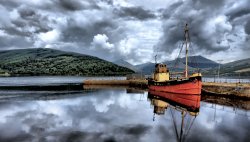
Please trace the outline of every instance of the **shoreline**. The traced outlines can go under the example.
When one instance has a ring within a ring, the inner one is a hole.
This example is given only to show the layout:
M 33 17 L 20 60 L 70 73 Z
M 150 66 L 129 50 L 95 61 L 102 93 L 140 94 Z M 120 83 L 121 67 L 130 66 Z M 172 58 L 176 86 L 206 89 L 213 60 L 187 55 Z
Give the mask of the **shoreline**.
M 91 87 L 96 88 L 106 88 L 104 87 L 113 88 L 121 87 L 130 88 L 135 88 L 145 90 L 149 89 L 148 88 L 148 81 L 146 80 L 142 80 L 138 79 L 132 80 L 116 79 L 111 77 L 118 77 L 116 76 L 105 76 L 108 78 L 103 79 L 99 76 L 101 78 L 97 78 L 95 79 L 90 77 L 86 77 L 86 80 L 81 80 L 80 78 L 69 83 L 67 82 L 55 82 L 47 83 L 43 82 L 33 83 L 31 82 L 27 84 L 6 84 L 0 85 L 0 90 L 30 90 L 34 91 L 38 90 L 55 90 L 53 91 L 60 90 L 84 90 Z M 235 82 L 237 83 L 232 83 L 206 82 L 202 82 L 202 94 L 212 96 L 219 96 L 229 98 L 233 98 L 250 99 L 250 83 L 243 83 Z M 78 77 L 76 76 L 53 76 L 56 77 Z M 43 76 L 45 77 L 52 77 L 50 76 Z M 123 76 L 118 76 L 121 77 Z
M 204 94 L 214 96 L 221 96 L 231 98 L 235 98 L 250 99 L 250 83 L 222 83 L 206 82 L 202 82 L 202 94 Z M 122 85 L 126 85 L 130 87 L 142 88 L 143 89 L 148 89 L 148 81 L 146 80 L 85 80 L 83 83 L 83 85 L 101 85 L 99 86 L 106 85 L 111 85 L 115 86 Z

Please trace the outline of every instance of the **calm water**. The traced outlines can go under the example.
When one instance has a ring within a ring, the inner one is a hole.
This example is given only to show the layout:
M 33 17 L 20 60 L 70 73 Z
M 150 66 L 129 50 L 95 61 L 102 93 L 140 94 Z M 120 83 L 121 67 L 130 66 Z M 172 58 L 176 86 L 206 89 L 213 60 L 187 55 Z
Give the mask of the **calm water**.
M 42 76 L 30 77 L 26 76 L 28 77 L 0 77 L 0 86 L 15 86 L 32 85 L 44 85 L 57 84 L 74 83 L 81 83 L 85 80 L 108 80 L 112 79 L 123 80 L 127 78 L 123 77 L 90 77 L 72 76 Z
M 214 104 L 202 101 L 199 113 L 196 117 L 191 115 L 187 112 L 182 120 L 181 109 L 176 109 L 170 106 L 160 115 L 154 114 L 154 107 L 152 104 L 152 100 L 148 98 L 148 92 L 144 91 L 128 90 L 124 88 L 108 88 L 106 89 L 92 89 L 73 91 L 5 91 L 0 91 L 0 141 L 16 141 L 20 142 L 25 141 L 56 141 L 60 142 L 85 141 L 95 141 L 99 142 L 106 141 L 135 141 L 156 142 L 171 141 L 175 142 L 180 134 L 181 128 L 183 128 L 183 141 L 219 141 L 249 141 L 250 129 L 250 111 L 234 107 L 229 107 L 225 105 Z M 183 119 L 183 127 L 180 126 Z
M 111 80 L 109 79 L 123 80 L 127 78 L 125 77 L 90 77 L 72 76 L 37 76 L 35 77 L 0 77 L 0 86 L 14 86 L 33 85 L 45 85 L 56 84 L 75 83 L 81 83 L 85 80 Z M 235 82 L 250 83 L 250 79 L 248 78 L 242 78 L 238 79 L 237 77 L 235 78 L 223 78 L 203 77 L 203 81 L 206 82 Z

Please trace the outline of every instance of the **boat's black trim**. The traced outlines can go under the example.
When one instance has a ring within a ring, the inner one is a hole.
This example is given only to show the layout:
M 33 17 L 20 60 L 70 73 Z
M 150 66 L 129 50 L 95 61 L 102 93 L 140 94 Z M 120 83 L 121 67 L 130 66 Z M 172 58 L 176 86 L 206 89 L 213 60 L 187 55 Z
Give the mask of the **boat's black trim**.
M 187 79 L 170 80 L 169 81 L 159 82 L 152 80 L 154 79 L 148 80 L 148 85 L 163 86 L 176 85 L 190 82 L 201 81 L 201 76 L 194 76 L 196 77 L 191 77 Z

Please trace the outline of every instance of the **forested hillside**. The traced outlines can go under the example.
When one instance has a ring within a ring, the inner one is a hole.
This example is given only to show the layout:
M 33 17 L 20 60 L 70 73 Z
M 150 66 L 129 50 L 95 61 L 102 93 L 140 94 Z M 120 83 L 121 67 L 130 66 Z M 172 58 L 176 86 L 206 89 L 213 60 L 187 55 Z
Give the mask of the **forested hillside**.
M 51 49 L 37 48 L 39 49 L 27 49 L 9 50 L 0 52 L 0 68 L 1 72 L 6 72 L 12 75 L 72 75 L 93 76 L 97 76 L 118 75 L 124 75 L 129 74 L 134 72 L 127 68 L 119 66 L 110 62 L 92 56 L 80 54 L 78 53 L 68 52 Z

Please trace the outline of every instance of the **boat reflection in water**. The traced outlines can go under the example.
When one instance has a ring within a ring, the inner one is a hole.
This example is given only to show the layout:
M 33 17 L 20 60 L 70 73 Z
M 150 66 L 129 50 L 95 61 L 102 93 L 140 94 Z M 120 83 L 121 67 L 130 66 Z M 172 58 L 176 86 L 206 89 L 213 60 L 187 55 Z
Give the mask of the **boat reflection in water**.
M 155 121 L 155 115 L 163 115 L 168 111 L 170 114 L 173 124 L 174 130 L 175 135 L 176 133 L 176 139 L 178 142 L 182 142 L 186 141 L 186 139 L 195 120 L 196 116 L 198 116 L 200 107 L 200 95 L 193 95 L 177 94 L 162 92 L 152 91 L 150 90 L 148 94 L 148 99 L 153 107 L 153 111 L 154 115 L 153 117 L 153 121 Z M 178 116 L 181 117 L 181 119 L 178 119 Z M 180 120 L 182 121 L 177 121 Z

